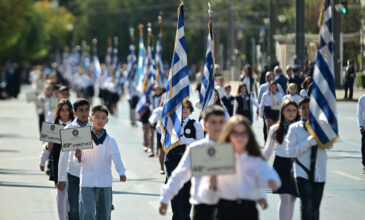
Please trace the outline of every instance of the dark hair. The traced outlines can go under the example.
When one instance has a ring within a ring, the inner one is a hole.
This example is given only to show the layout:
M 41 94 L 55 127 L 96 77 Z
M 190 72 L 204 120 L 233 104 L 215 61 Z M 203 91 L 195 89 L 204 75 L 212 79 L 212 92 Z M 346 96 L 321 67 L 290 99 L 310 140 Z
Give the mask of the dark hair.
M 74 115 L 72 111 L 72 105 L 70 101 L 66 99 L 60 99 L 58 102 L 55 112 L 55 116 L 54 123 L 58 124 L 58 122 L 60 119 L 60 112 L 63 106 L 63 105 L 67 105 L 69 108 L 69 120 L 74 120 Z
M 190 109 L 190 113 L 192 113 L 194 110 L 192 102 L 190 100 L 186 100 L 183 102 L 187 104 L 189 109 Z
M 74 102 L 73 107 L 74 105 L 74 111 L 76 112 L 78 108 L 79 107 L 84 105 L 88 105 L 86 106 L 90 107 L 90 104 L 88 100 L 84 98 L 79 98 Z
M 260 148 L 256 140 L 255 135 L 250 125 L 250 121 L 247 118 L 240 115 L 236 115 L 232 117 L 228 120 L 228 121 L 224 126 L 222 130 L 221 134 L 219 138 L 219 143 L 222 144 L 226 143 L 230 143 L 230 135 L 235 126 L 241 124 L 245 126 L 249 135 L 248 140 L 248 142 L 246 146 L 246 150 L 249 155 L 257 157 L 264 159 L 261 152 Z
M 304 97 L 304 98 L 300 100 L 299 104 L 299 108 L 303 105 L 307 103 L 310 103 L 310 98 L 308 97 Z
M 94 106 L 91 111 L 92 111 L 92 115 L 93 115 L 97 112 L 99 112 L 97 111 L 103 112 L 108 116 L 109 113 L 107 107 L 104 105 L 96 105 L 98 106 Z
M 291 105 L 295 106 L 297 109 L 298 112 L 298 105 L 294 100 L 288 99 L 284 101 L 281 107 L 280 114 L 280 118 L 278 123 L 279 125 L 275 133 L 275 138 L 278 143 L 281 144 L 283 143 L 283 141 L 285 134 L 285 130 L 284 126 L 285 118 L 283 112 L 285 108 Z M 300 118 L 300 117 L 297 111 L 297 115 L 294 121 L 298 121 Z
M 280 91 L 279 90 L 278 87 L 277 82 L 276 82 L 273 80 L 269 83 L 268 92 L 270 92 L 271 86 L 275 84 L 277 87 L 276 92 Z
M 308 87 L 312 82 L 312 77 L 308 76 L 309 77 L 306 77 L 301 85 L 302 90 L 303 89 L 307 89 Z
M 214 92 L 216 92 L 218 98 L 216 103 L 214 103 L 212 104 L 218 105 L 222 107 L 224 106 L 222 105 L 220 97 L 217 89 L 214 89 Z M 214 94 L 212 95 L 214 96 Z M 213 98 L 214 101 L 214 97 Z
M 205 122 L 209 119 L 210 116 L 214 115 L 219 116 L 224 116 L 225 118 L 225 112 L 223 108 L 221 106 L 217 105 L 211 105 L 209 106 L 205 109 L 203 113 L 203 117 Z
M 243 70 L 247 75 L 247 76 L 251 78 L 252 76 L 253 78 L 253 73 L 252 68 L 250 64 L 247 64 L 243 66 Z
M 239 85 L 237 92 L 237 94 L 235 95 L 240 96 L 241 95 L 241 91 L 242 87 L 246 87 L 246 94 L 249 95 L 250 95 L 249 91 L 246 84 L 247 83 L 241 82 Z

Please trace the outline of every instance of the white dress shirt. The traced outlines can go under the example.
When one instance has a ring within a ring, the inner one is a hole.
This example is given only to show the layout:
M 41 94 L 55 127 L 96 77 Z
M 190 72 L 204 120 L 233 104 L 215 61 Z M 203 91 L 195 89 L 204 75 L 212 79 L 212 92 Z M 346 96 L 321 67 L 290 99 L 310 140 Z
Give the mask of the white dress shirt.
M 230 200 L 235 200 L 240 199 L 256 201 L 262 198 L 266 197 L 264 189 L 269 187 L 268 185 L 268 181 L 271 180 L 275 181 L 277 186 L 280 187 L 281 186 L 281 182 L 279 177 L 275 170 L 267 164 L 267 162 L 261 158 L 248 155 L 248 153 L 238 154 L 236 152 L 235 156 L 236 170 L 236 174 L 218 175 L 217 178 L 217 190 L 216 192 L 209 189 L 209 184 L 205 184 L 203 195 L 209 198 L 216 203 L 221 199 Z M 202 179 L 209 179 L 210 177 L 206 176 Z
M 283 98 L 283 102 L 288 99 L 291 99 L 294 100 L 298 105 L 299 103 L 301 99 L 301 98 L 300 96 L 296 94 L 292 95 L 293 94 L 287 94 L 289 95 L 285 95 Z
M 311 147 L 317 144 L 315 140 L 304 128 L 303 121 L 299 121 L 289 126 L 288 132 L 285 138 L 285 146 L 288 156 L 294 158 L 298 159 L 309 171 L 310 167 Z M 327 154 L 325 149 L 318 148 L 315 167 L 315 182 L 326 182 L 326 168 Z M 294 167 L 295 173 L 295 177 L 301 177 L 307 179 L 309 179 L 308 175 L 296 162 Z
M 257 109 L 259 107 L 258 103 L 257 103 L 252 94 L 251 93 L 249 98 L 250 100 L 250 105 L 249 107 L 252 111 L 252 106 L 255 105 Z M 238 114 L 235 112 L 237 112 L 238 104 L 236 97 L 234 100 L 233 111 L 233 115 L 234 115 Z M 248 96 L 241 95 L 242 99 L 248 98 Z
M 67 173 L 68 173 L 74 176 L 79 177 L 80 175 L 80 165 L 75 163 L 72 158 L 73 158 L 74 151 L 67 151 L 65 152 L 61 151 L 59 160 L 58 171 L 58 181 L 61 182 L 66 182 L 67 178 Z M 76 119 L 75 117 L 74 121 L 66 126 L 65 129 L 72 128 L 76 128 L 81 126 L 77 123 Z M 92 127 L 92 125 L 91 121 L 88 121 L 88 124 L 85 126 L 88 126 Z
M 81 163 L 73 154 L 73 159 L 76 164 L 81 164 L 80 179 L 80 187 L 112 187 L 112 180 L 111 161 L 113 161 L 116 169 L 120 176 L 125 175 L 125 170 L 120 154 L 116 141 L 111 137 L 107 134 L 103 144 L 96 145 L 93 140 L 93 148 L 87 149 L 82 150 Z
M 269 93 L 271 92 L 265 92 L 262 98 L 259 109 L 259 113 L 260 117 L 263 117 L 264 113 L 264 107 L 270 106 L 270 107 L 274 106 L 273 99 L 274 101 L 275 102 L 280 102 L 279 106 L 281 106 L 282 101 L 283 97 L 281 93 L 279 92 L 274 93 L 276 94 Z M 272 96 L 270 95 L 272 94 Z
M 365 125 L 365 95 L 363 95 L 359 98 L 357 107 L 358 123 L 359 127 L 364 127 Z
M 269 83 L 267 82 L 263 84 L 259 87 L 259 93 L 257 103 L 260 104 L 262 100 L 262 97 L 265 92 L 267 92 L 269 85 Z M 277 86 L 279 91 L 282 95 L 283 97 L 285 94 L 280 84 L 277 84 Z
M 308 92 L 304 89 L 303 88 L 300 92 L 300 96 L 303 98 L 308 97 Z
M 190 119 L 190 118 L 188 115 L 182 122 L 181 134 L 180 143 L 182 145 L 189 145 L 198 140 L 200 140 L 204 138 L 204 131 L 202 125 L 196 121 L 195 120 L 194 125 L 196 132 L 196 138 L 187 138 L 183 135 L 184 133 L 184 129 L 187 123 Z
M 287 158 L 289 157 L 286 150 L 284 142 L 285 137 L 284 135 L 283 143 L 281 144 L 279 144 L 275 138 L 275 134 L 279 126 L 279 124 L 275 124 L 270 127 L 270 128 L 267 141 L 266 140 L 265 146 L 263 151 L 263 155 L 267 161 L 268 161 L 270 157 L 274 150 L 276 150 L 276 155 L 281 157 L 285 157 Z
M 208 198 L 202 197 L 200 192 L 202 184 L 201 183 L 202 177 L 192 177 L 190 157 L 190 149 L 194 147 L 216 144 L 211 140 L 208 136 L 203 139 L 195 142 L 187 147 L 182 158 L 170 177 L 169 178 L 167 184 L 162 185 L 161 193 L 160 202 L 167 204 L 174 196 L 178 194 L 179 190 L 183 187 L 183 185 L 191 179 L 190 202 L 192 205 L 202 204 L 212 205 L 216 203 L 212 201 Z

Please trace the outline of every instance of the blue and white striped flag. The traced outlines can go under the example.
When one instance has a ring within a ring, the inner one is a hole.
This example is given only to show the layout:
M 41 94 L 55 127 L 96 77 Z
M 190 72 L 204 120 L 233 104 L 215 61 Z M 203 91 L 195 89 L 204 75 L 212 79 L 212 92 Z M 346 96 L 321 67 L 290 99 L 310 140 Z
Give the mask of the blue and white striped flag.
M 214 71 L 213 73 L 214 67 L 214 43 L 212 25 L 212 20 L 211 18 L 208 27 L 209 31 L 208 36 L 206 53 L 206 57 L 203 75 L 202 78 L 202 84 L 199 96 L 200 100 L 201 107 L 201 115 L 203 112 L 207 107 L 209 105 L 213 104 L 214 79 Z
M 93 72 L 95 77 L 99 77 L 101 74 L 101 67 L 99 59 L 96 53 L 94 53 L 93 58 L 93 70 L 94 70 Z
M 141 77 L 144 71 L 145 58 L 146 54 L 144 43 L 143 36 L 141 36 L 139 44 L 139 52 L 137 64 L 136 81 L 136 87 L 137 87 L 141 80 Z
M 139 100 L 136 107 L 137 111 L 137 112 L 140 116 L 144 114 L 144 113 L 147 109 L 149 104 L 150 104 L 150 95 L 155 82 L 156 72 L 155 62 L 154 57 L 154 53 L 152 43 L 152 37 L 150 34 L 149 39 L 149 43 L 147 52 L 147 56 L 146 60 L 144 73 L 140 87 L 140 91 L 141 91 L 139 98 Z
M 178 19 L 174 50 L 172 63 L 166 88 L 166 95 L 161 117 L 161 130 L 162 134 L 161 141 L 165 152 L 168 152 L 175 147 L 179 145 L 181 133 L 182 111 L 182 104 L 189 96 L 190 87 L 189 83 L 188 72 L 187 57 L 184 30 L 184 24 L 183 17 L 184 19 L 183 4 L 180 4 L 178 11 Z
M 129 54 L 127 58 L 127 70 L 126 68 L 127 75 L 127 79 L 129 83 L 131 83 L 135 75 L 136 67 L 136 61 L 135 48 L 133 40 L 129 47 Z
M 161 40 L 162 36 L 161 31 L 160 32 L 157 39 L 156 44 L 156 58 L 155 56 L 156 64 L 156 80 L 159 84 L 166 85 L 166 81 L 167 81 L 163 73 L 164 73 L 163 63 L 162 58 L 162 49 Z
M 314 136 L 319 147 L 326 148 L 332 145 L 338 138 L 338 131 L 335 88 L 334 74 L 333 43 L 333 33 L 330 0 L 326 0 L 323 17 L 322 26 L 320 32 L 320 43 L 318 49 L 317 58 L 313 76 L 312 92 L 311 94 L 309 120 L 306 125 L 309 132 Z

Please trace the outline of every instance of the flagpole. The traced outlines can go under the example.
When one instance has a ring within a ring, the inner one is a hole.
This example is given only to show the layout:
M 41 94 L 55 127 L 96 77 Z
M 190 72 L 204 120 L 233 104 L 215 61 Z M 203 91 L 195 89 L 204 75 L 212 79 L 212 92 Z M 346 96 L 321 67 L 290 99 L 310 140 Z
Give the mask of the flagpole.
M 96 54 L 97 54 L 97 40 L 95 37 L 92 41 L 93 47 L 93 53 Z
M 162 28 L 162 11 L 158 17 L 159 31 L 159 41 L 161 47 Z M 156 62 L 156 73 L 155 82 L 158 83 L 160 76 L 161 73 L 159 72 L 161 71 L 158 64 Z M 158 52 L 156 48 L 156 56 L 157 54 L 159 51 Z

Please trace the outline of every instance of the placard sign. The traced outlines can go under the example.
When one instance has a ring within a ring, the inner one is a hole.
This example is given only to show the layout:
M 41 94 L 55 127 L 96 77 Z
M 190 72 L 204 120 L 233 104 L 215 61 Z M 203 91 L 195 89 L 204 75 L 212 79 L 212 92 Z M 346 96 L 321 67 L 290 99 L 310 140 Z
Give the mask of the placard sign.
M 199 177 L 208 175 L 231 174 L 235 173 L 235 159 L 233 146 L 230 144 L 219 144 L 215 145 L 210 145 L 194 147 L 191 148 L 190 151 L 191 164 L 192 176 Z
M 86 127 L 72 128 L 60 130 L 61 143 L 63 152 L 64 151 L 73 151 L 77 149 L 89 149 L 93 147 L 92 142 L 91 132 L 91 128 L 92 127 L 88 126 Z
M 43 121 L 42 126 L 40 138 L 41 141 L 50 142 L 54 143 L 61 144 L 60 135 L 59 131 L 62 129 L 64 129 L 64 126 L 62 125 L 50 123 L 44 122 Z

